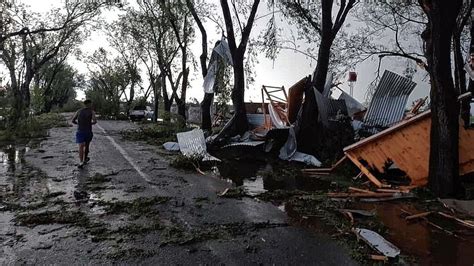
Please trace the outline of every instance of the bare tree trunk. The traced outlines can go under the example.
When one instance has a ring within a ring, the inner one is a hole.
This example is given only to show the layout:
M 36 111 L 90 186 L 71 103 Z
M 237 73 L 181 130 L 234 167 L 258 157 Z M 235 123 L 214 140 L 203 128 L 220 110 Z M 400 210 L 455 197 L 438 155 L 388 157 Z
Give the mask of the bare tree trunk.
M 234 116 L 227 126 L 223 129 L 224 135 L 231 135 L 242 134 L 248 130 L 248 124 L 244 102 L 245 84 L 244 63 L 243 63 L 245 51 L 246 51 L 248 41 L 260 0 L 254 0 L 250 14 L 242 33 L 241 41 L 238 47 L 236 44 L 232 20 L 227 0 L 222 0 L 220 1 L 224 17 L 229 44 L 229 48 L 232 54 L 234 74 L 234 86 L 232 90 L 231 96 L 234 108 Z
M 243 58 L 236 57 L 239 59 L 234 61 L 234 87 L 231 93 L 231 98 L 233 103 L 234 111 L 234 119 L 231 129 L 230 127 L 231 132 L 234 132 L 238 134 L 242 134 L 248 130 L 248 123 L 244 101 L 245 83 L 244 69 Z
M 201 126 L 203 130 L 212 130 L 211 108 L 214 98 L 214 93 L 205 93 L 202 101 L 201 104 L 202 125 Z
M 430 150 L 429 175 L 429 186 L 435 194 L 441 197 L 447 197 L 455 195 L 459 188 L 459 104 L 457 100 L 457 96 L 459 92 L 455 89 L 451 72 L 451 44 L 452 36 L 456 21 L 462 2 L 462 0 L 445 1 L 441 0 L 419 0 L 420 4 L 429 18 L 426 30 L 422 33 L 425 41 L 425 54 L 428 64 L 428 71 L 430 75 L 431 87 L 431 112 L 432 116 Z
M 195 10 L 194 5 L 191 0 L 186 0 L 186 4 L 199 28 L 201 35 L 202 43 L 201 41 L 202 48 L 202 52 L 200 56 L 200 60 L 201 70 L 203 78 L 205 78 L 208 72 L 207 65 L 207 33 L 200 19 Z M 214 93 L 204 93 L 204 97 L 201 103 L 201 128 L 204 130 L 211 130 L 212 128 L 211 114 L 210 110 L 213 102 L 214 97 Z
M 180 98 L 176 97 L 176 99 L 178 110 L 178 115 L 179 115 L 186 121 L 187 118 L 186 113 L 186 101 L 185 103 L 186 96 L 186 92 L 188 84 L 188 79 L 189 69 L 185 69 L 183 75 L 182 85 Z M 185 62 L 183 66 L 186 66 Z

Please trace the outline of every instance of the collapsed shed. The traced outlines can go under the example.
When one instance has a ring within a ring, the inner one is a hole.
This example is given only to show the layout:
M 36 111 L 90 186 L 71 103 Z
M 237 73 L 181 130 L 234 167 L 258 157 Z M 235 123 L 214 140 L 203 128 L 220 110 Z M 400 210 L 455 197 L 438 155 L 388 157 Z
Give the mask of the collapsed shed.
M 386 170 L 387 163 L 391 163 L 399 169 L 405 172 L 411 181 L 410 185 L 417 186 L 427 185 L 429 172 L 430 135 L 431 121 L 431 111 L 426 111 L 376 134 L 364 139 L 345 148 L 344 153 L 376 186 L 381 187 L 383 186 L 382 182 L 376 177 L 376 173 L 382 173 Z M 460 122 L 459 135 L 459 160 L 460 174 L 465 175 L 474 172 L 474 154 L 471 149 L 474 147 L 474 130 L 470 129 L 465 129 Z

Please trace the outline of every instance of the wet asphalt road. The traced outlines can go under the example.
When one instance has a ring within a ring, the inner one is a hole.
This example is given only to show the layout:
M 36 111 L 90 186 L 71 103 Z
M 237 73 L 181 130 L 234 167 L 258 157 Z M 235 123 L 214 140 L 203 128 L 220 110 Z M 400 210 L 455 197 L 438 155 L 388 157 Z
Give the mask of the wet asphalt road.
M 169 155 L 163 149 L 142 143 L 123 140 L 118 132 L 136 125 L 125 121 L 100 121 L 94 128 L 94 137 L 91 147 L 91 163 L 81 170 L 77 169 L 77 148 L 74 142 L 74 127 L 50 129 L 50 136 L 35 147 L 24 152 L 24 164 L 41 170 L 45 175 L 39 176 L 31 173 L 28 178 L 8 177 L 1 180 L 9 189 L 2 192 L 26 206 L 48 201 L 37 209 L 0 211 L 0 240 L 3 244 L 0 253 L 0 264 L 108 264 L 112 263 L 135 264 L 182 264 L 187 265 L 204 264 L 247 265 L 251 264 L 278 265 L 354 265 L 348 250 L 324 234 L 318 234 L 296 226 L 289 225 L 287 215 L 272 204 L 248 198 L 240 199 L 221 198 L 216 195 L 233 185 L 211 174 L 205 176 L 174 169 L 168 165 Z M 108 228 L 124 228 L 120 226 L 146 226 L 158 221 L 160 228 L 139 233 L 118 233 L 99 239 L 93 229 L 73 224 L 47 223 L 21 227 L 16 220 L 24 212 L 35 214 L 47 211 L 57 211 L 59 207 L 61 211 L 78 211 L 92 221 L 99 221 Z M 133 218 L 127 210 L 121 210 L 116 213 L 109 213 L 102 207 L 109 202 L 130 202 L 140 197 L 151 198 L 156 196 L 165 197 L 170 200 L 156 205 L 152 216 L 135 213 Z M 91 189 L 90 180 L 96 173 L 107 177 L 107 181 Z

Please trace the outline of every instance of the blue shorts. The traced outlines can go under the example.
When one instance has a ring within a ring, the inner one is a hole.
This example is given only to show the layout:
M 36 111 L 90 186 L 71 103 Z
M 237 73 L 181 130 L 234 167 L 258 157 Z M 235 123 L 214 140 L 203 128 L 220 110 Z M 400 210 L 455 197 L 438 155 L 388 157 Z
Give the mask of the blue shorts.
M 81 144 L 79 143 L 84 143 L 91 142 L 91 141 L 93 137 L 93 133 L 91 132 L 85 132 L 77 131 L 76 134 L 76 143 Z

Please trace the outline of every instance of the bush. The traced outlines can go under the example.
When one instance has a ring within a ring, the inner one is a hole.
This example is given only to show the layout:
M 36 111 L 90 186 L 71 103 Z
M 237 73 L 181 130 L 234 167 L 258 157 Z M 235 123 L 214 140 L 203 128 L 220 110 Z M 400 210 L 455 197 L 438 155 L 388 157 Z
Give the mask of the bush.
M 36 138 L 43 137 L 47 136 L 47 130 L 51 128 L 58 127 L 68 127 L 69 125 L 66 120 L 63 116 L 57 113 L 47 113 L 35 116 L 31 116 L 25 119 L 21 120 L 15 128 L 0 130 L 0 140 L 5 141 L 11 141 L 17 139 Z
M 177 141 L 176 134 L 177 133 L 189 130 L 189 129 L 183 126 L 178 123 L 165 122 L 160 124 L 142 124 L 139 129 L 129 130 L 122 131 L 121 133 L 124 138 L 130 140 L 136 140 L 145 141 L 150 144 L 159 145 L 169 141 Z

